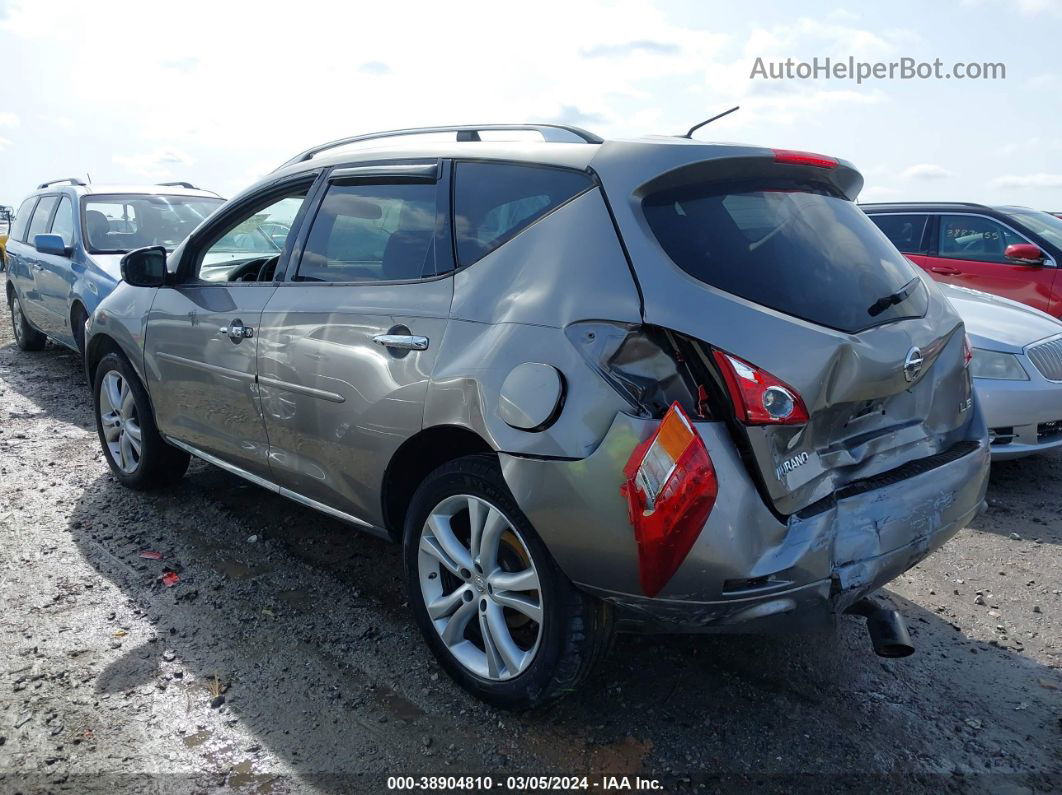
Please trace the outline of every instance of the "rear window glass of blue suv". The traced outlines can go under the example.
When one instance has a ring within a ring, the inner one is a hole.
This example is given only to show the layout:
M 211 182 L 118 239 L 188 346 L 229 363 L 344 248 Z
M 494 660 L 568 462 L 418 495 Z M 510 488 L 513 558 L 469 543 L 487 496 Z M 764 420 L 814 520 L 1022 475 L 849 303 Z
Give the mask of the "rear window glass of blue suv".
M 593 186 L 592 178 L 586 173 L 554 167 L 482 162 L 461 162 L 456 165 L 454 189 L 454 217 L 458 262 L 460 266 L 470 265 L 499 247 L 555 208 Z
M 734 182 L 700 184 L 650 193 L 643 201 L 643 210 L 654 235 L 674 263 L 695 278 L 711 286 L 756 303 L 808 321 L 851 333 L 894 320 L 924 315 L 929 297 L 915 269 L 854 203 L 834 194 L 828 187 L 787 182 L 763 183 Z

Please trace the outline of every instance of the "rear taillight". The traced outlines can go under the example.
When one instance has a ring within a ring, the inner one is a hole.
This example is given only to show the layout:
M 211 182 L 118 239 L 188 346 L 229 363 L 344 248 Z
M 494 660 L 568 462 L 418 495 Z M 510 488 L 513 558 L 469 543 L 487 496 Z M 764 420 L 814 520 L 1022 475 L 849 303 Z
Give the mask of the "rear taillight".
M 686 413 L 677 402 L 668 409 L 655 433 L 636 448 L 624 469 L 625 481 L 621 491 L 626 498 L 638 548 L 639 571 L 642 590 L 648 596 L 656 596 L 688 555 L 713 507 L 719 490 L 716 475 L 707 449 Z
M 973 358 L 973 349 L 971 341 L 968 334 L 964 334 L 963 341 L 963 364 L 964 368 L 968 368 Z
M 799 394 L 791 387 L 764 370 L 726 352 L 716 349 L 713 354 L 726 382 L 738 421 L 747 425 L 794 425 L 808 422 L 808 412 Z
M 838 167 L 838 161 L 830 157 L 813 153 L 790 150 L 773 149 L 775 162 L 784 164 L 813 166 L 823 168 L 832 169 Z

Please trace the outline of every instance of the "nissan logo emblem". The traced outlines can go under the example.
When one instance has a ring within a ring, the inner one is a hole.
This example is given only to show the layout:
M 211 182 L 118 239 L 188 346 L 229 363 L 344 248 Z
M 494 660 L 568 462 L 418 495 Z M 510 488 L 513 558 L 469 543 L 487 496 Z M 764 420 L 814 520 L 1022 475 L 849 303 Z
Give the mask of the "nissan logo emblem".
M 920 372 L 923 366 L 924 362 L 921 350 L 916 346 L 910 349 L 907 354 L 904 361 L 903 368 L 904 376 L 908 382 L 913 382 Z

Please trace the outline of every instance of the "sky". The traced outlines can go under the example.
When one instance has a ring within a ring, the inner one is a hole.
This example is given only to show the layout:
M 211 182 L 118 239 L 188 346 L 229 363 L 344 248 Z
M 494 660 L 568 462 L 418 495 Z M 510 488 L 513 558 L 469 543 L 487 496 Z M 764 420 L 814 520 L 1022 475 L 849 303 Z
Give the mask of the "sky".
M 0 204 L 14 205 L 45 179 L 75 176 L 101 183 L 185 180 L 232 196 L 296 153 L 316 143 L 373 130 L 444 124 L 533 121 L 574 123 L 607 137 L 681 134 L 697 122 L 737 104 L 742 109 L 700 130 L 694 137 L 819 152 L 851 160 L 866 178 L 863 201 L 948 200 L 1017 204 L 1062 211 L 1062 69 L 1056 57 L 1062 37 L 1062 0 L 953 0 L 891 3 L 673 0 L 490 2 L 266 2 L 111 0 L 105 3 L 0 0 Z M 751 78 L 756 61 L 810 60 L 886 62 L 907 58 L 920 62 L 1004 63 L 1006 79 L 777 79 Z

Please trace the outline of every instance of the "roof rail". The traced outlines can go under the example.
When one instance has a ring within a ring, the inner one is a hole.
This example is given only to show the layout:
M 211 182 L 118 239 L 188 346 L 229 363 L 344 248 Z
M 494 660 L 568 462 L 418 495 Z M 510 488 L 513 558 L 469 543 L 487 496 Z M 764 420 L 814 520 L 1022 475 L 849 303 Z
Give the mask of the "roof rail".
M 43 189 L 55 184 L 64 183 L 69 183 L 76 186 L 84 186 L 86 183 L 75 177 L 65 178 L 57 179 L 45 182 L 38 185 L 38 189 Z
M 425 134 L 453 132 L 457 134 L 457 141 L 470 142 L 481 141 L 480 133 L 486 131 L 534 131 L 542 135 L 545 142 L 581 143 L 599 144 L 604 142 L 602 138 L 578 127 L 556 124 L 542 124 L 527 123 L 519 124 L 460 125 L 435 127 L 410 128 L 365 134 L 339 139 L 307 149 L 279 166 L 277 170 L 298 163 L 308 161 L 316 155 L 328 150 L 358 142 L 395 137 L 402 137 Z
M 163 182 L 157 183 L 158 186 L 175 187 L 181 187 L 194 190 L 199 190 L 198 186 L 197 186 L 185 181 L 174 181 L 172 182 Z
M 979 207 L 983 208 L 989 206 L 982 203 L 961 201 L 895 201 L 891 202 L 860 202 L 859 206 L 906 206 L 917 205 L 940 206 L 958 206 Z

